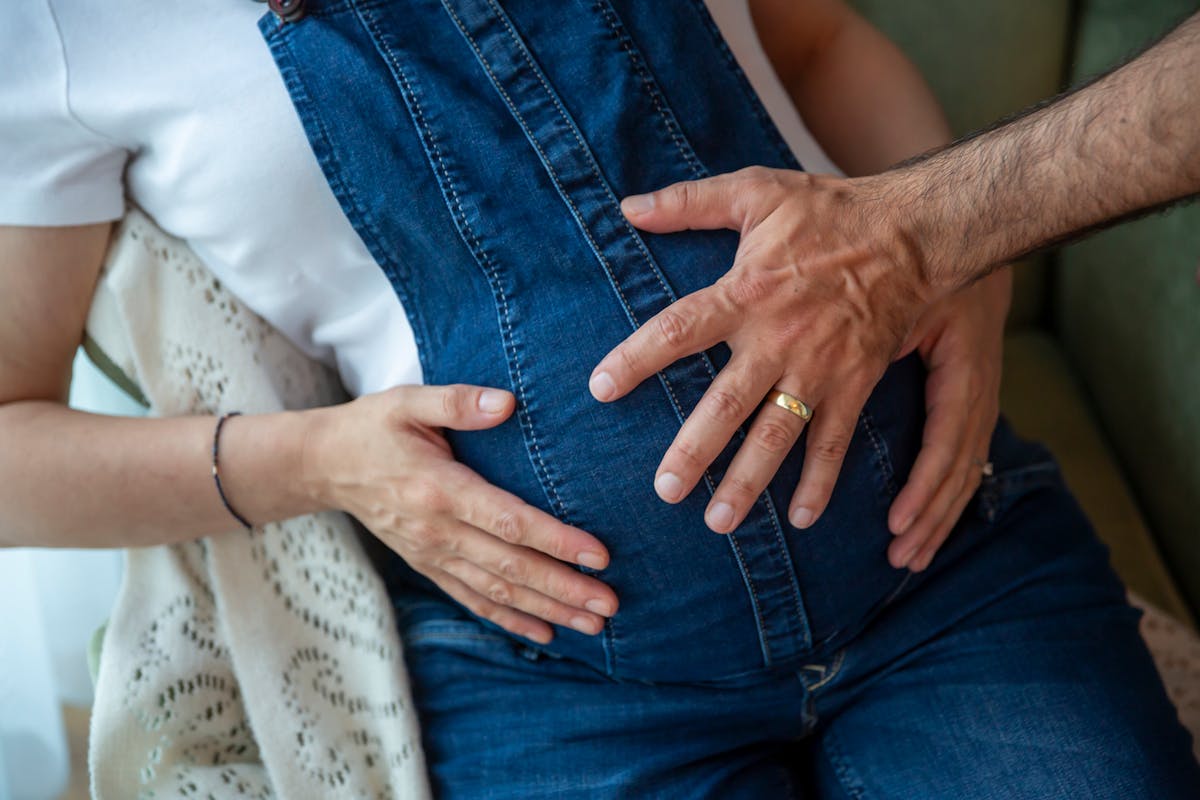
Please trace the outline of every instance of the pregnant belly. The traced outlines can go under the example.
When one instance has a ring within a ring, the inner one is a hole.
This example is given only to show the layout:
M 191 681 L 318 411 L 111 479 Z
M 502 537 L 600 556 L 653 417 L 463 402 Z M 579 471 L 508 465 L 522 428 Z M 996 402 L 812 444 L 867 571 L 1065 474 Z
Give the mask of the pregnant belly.
M 794 664 L 850 634 L 899 587 L 906 573 L 887 564 L 887 510 L 912 461 L 920 441 L 923 369 L 914 358 L 893 365 L 862 414 L 828 511 L 814 527 L 800 532 L 786 521 L 786 509 L 803 461 L 803 438 L 743 524 L 730 536 L 715 534 L 703 524 L 704 509 L 737 445 L 734 441 L 688 498 L 674 506 L 661 501 L 652 490 L 653 472 L 689 408 L 678 408 L 679 387 L 663 380 L 650 380 L 626 399 L 611 405 L 599 405 L 586 393 L 586 362 L 554 371 L 555 380 L 545 385 L 535 380 L 528 384 L 517 416 L 497 430 L 449 434 L 457 456 L 489 480 L 604 541 L 612 554 L 611 566 L 599 576 L 617 591 L 622 607 L 601 636 L 590 637 L 560 628 L 549 652 L 584 661 L 613 676 L 654 680 L 716 680 Z

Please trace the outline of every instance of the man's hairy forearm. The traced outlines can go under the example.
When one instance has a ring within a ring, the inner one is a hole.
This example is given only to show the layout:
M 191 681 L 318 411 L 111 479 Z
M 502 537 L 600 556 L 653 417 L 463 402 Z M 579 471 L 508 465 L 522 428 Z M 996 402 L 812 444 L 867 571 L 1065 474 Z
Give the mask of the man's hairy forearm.
M 964 285 L 1003 263 L 1139 213 L 1200 193 L 1200 19 L 1197 13 L 1140 57 L 1090 84 L 1010 122 L 925 157 L 887 174 L 885 189 L 890 201 L 911 214 L 904 226 L 929 281 L 946 288 Z

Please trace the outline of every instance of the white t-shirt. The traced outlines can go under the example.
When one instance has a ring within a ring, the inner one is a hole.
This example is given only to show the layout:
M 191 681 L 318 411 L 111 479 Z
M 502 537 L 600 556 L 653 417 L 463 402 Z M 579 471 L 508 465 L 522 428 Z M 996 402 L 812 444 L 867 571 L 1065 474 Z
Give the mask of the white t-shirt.
M 250 0 L 207 0 L 193 4 L 152 0 L 5 0 L 0 11 L 0 225 L 74 225 L 118 219 L 123 213 L 125 195 L 147 211 L 165 231 L 187 242 L 234 294 L 309 354 L 337 367 L 348 390 L 355 395 L 422 380 L 414 338 L 398 298 L 341 211 L 322 174 L 256 24 L 266 7 Z M 707 0 L 712 13 L 768 109 L 802 162 L 820 171 L 833 170 L 805 129 L 759 46 L 744 0 Z

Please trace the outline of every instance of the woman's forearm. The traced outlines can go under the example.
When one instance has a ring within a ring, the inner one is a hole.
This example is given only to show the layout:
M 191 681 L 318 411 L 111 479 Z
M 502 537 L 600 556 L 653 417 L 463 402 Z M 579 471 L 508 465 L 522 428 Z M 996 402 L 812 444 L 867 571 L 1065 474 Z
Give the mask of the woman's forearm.
M 952 136 L 939 104 L 921 74 L 903 52 L 862 17 L 839 0 L 810 0 L 804 10 L 793 0 L 754 0 L 751 5 L 761 42 L 794 105 L 822 148 L 847 175 L 856 176 L 878 173 L 896 163 L 945 144 Z
M 212 417 L 141 419 L 103 416 L 76 411 L 50 401 L 9 402 L 0 411 L 0 545 L 48 547 L 133 547 L 178 542 L 239 528 L 239 524 L 221 504 L 211 472 L 211 449 L 216 420 Z M 256 524 L 321 510 L 304 469 L 304 445 L 311 418 L 318 410 L 231 418 L 221 436 L 220 467 L 223 486 L 235 509 Z
M 399 387 L 342 405 L 304 411 L 229 418 L 222 432 L 219 457 L 221 480 L 233 507 L 255 525 L 330 508 L 349 512 L 387 546 L 470 609 L 517 634 L 547 643 L 554 634 L 547 621 L 595 635 L 618 606 L 613 590 L 563 561 L 603 570 L 609 559 L 602 543 L 489 484 L 456 461 L 439 428 L 479 429 L 499 424 L 513 412 L 512 395 L 465 386 L 436 387 Z M 180 542 L 237 529 L 239 524 L 221 503 L 210 471 L 214 416 L 159 419 L 106 417 L 74 411 L 52 401 L 16 401 L 0 408 L 0 545 L 52 547 L 138 547 Z

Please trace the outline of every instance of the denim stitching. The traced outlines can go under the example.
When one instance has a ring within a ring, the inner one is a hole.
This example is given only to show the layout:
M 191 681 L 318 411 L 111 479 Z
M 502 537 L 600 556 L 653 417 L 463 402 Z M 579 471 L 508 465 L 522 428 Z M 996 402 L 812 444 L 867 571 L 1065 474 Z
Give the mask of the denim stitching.
M 786 557 L 790 558 L 790 553 L 780 524 L 778 511 L 769 493 L 764 491 L 759 497 L 757 501 L 765 506 L 765 511 L 774 531 L 776 543 Z M 795 611 L 798 619 L 804 622 L 804 627 L 808 632 L 808 638 L 811 639 L 811 630 L 808 630 L 807 618 L 794 569 L 785 569 L 784 573 L 791 589 L 792 598 L 795 605 Z
M 749 574 L 745 566 L 745 559 L 740 542 L 735 535 L 729 534 L 730 545 L 735 552 L 737 565 L 749 592 L 756 623 L 761 652 L 764 660 L 764 666 L 769 667 L 773 662 L 770 650 L 769 638 L 765 632 L 763 616 L 756 585 Z
M 642 239 L 619 210 L 619 203 L 608 184 L 602 177 L 578 130 L 521 41 L 507 16 L 494 0 L 485 0 L 502 24 L 528 67 L 554 105 L 560 119 L 571 133 L 581 151 L 587 155 L 589 168 L 598 185 L 603 188 L 611 204 L 617 208 L 619 216 L 630 237 L 642 253 L 667 297 L 673 301 L 677 298 L 668 285 L 646 248 Z M 524 119 L 490 67 L 483 59 L 482 50 L 455 13 L 451 11 L 457 25 L 469 41 L 514 115 L 546 165 L 553 172 L 548 159 L 534 138 Z M 737 539 L 731 536 L 739 567 L 752 597 L 764 657 L 769 665 L 771 660 L 756 589 L 745 567 L 744 555 Z M 765 511 L 774 533 L 777 545 L 787 552 L 782 530 L 772 498 L 764 493 L 757 501 L 765 506 Z M 591 236 L 573 202 L 564 190 L 562 195 L 571 206 L 580 227 L 605 265 L 606 271 L 611 269 L 609 262 Z M 789 572 L 788 579 L 797 617 L 804 620 L 803 605 L 794 573 Z M 684 419 L 681 406 L 667 376 L 659 373 L 682 423 Z M 715 377 L 715 369 L 706 354 L 700 354 L 709 377 Z M 710 472 L 705 470 L 705 479 L 711 491 L 715 493 Z M 449 8 L 447 1 L 443 0 L 443 7 Z M 558 178 L 554 173 L 554 181 L 558 184 Z M 612 283 L 618 282 L 610 274 Z
M 504 25 L 506 32 L 532 74 L 536 77 L 547 97 L 551 100 L 561 121 L 575 140 L 580 152 L 587 156 L 588 167 L 598 186 L 604 190 L 610 205 L 618 210 L 618 216 L 632 241 L 642 254 L 665 296 L 673 302 L 678 299 L 647 250 L 640 236 L 620 211 L 620 204 L 608 183 L 602 176 L 589 148 L 584 141 L 578 129 L 562 104 L 557 93 L 548 85 L 541 70 L 535 63 L 505 12 L 492 0 L 486 0 L 495 15 Z M 486 68 L 515 116 L 519 117 L 521 126 L 532 143 L 533 136 L 508 94 L 499 84 L 489 65 L 485 63 Z M 609 269 L 609 262 L 588 232 L 588 239 Z M 472 37 L 463 30 L 467 37 L 483 63 L 482 51 Z M 581 228 L 586 228 L 573 201 L 569 201 Z M 539 145 L 535 144 L 544 163 L 549 167 L 549 162 Z M 457 16 L 454 16 L 462 31 L 462 26 Z M 556 174 L 555 183 L 560 184 Z
M 632 324 L 638 325 L 633 309 L 612 272 L 608 260 L 583 221 L 582 216 L 570 195 L 566 192 L 552 163 L 484 55 L 482 49 L 454 9 L 444 0 L 442 5 L 470 46 L 515 119 L 538 154 L 556 186 L 561 196 L 570 208 L 580 230 L 599 259 Z M 488 0 L 493 12 L 504 24 L 506 30 L 524 59 L 553 103 L 561 118 L 565 118 L 565 113 L 556 96 L 550 90 L 540 73 L 532 63 L 508 21 L 494 3 Z M 609 646 L 604 648 L 607 671 L 613 675 L 616 671 L 617 636 L 614 622 L 610 618 L 605 620 L 605 637 Z M 573 125 L 568 125 L 578 145 L 584 152 L 588 152 L 578 132 Z M 605 186 L 593 161 L 589 165 L 593 176 L 601 186 Z M 674 297 L 655 268 L 660 286 L 668 295 Z M 565 509 L 555 490 L 558 506 L 565 516 Z
M 735 561 L 749 596 L 756 625 L 761 652 L 766 666 L 772 662 L 768 640 L 764 627 L 764 619 L 756 585 L 746 566 L 745 556 L 738 535 L 731 533 L 726 536 L 735 554 Z M 710 469 L 705 469 L 702 474 L 702 479 L 707 489 L 710 498 L 715 495 L 716 487 Z M 669 381 L 662 379 L 660 381 L 668 393 L 682 421 L 682 408 Z M 711 365 L 706 358 L 705 362 L 709 370 L 709 376 L 713 376 Z
M 608 183 L 602 176 L 588 147 L 555 92 L 547 83 L 541 71 L 534 62 L 503 10 L 496 5 L 495 0 L 486 0 L 495 15 L 504 25 L 506 31 L 530 71 L 537 79 L 546 95 L 554 105 L 560 120 L 575 140 L 580 152 L 587 156 L 588 168 L 597 185 L 603 189 L 611 207 L 617 210 L 618 216 L 630 239 L 641 253 L 664 294 L 672 303 L 679 298 L 667 283 L 641 237 L 620 211 L 620 204 Z M 442 0 L 442 4 L 454 20 L 460 31 L 468 41 L 516 120 L 537 152 L 564 200 L 570 208 L 581 230 L 604 267 L 612 286 L 617 292 L 626 310 L 628 318 L 635 328 L 641 325 L 611 270 L 611 263 L 585 224 L 576 204 L 563 187 L 558 175 L 528 124 L 484 57 L 482 49 L 454 11 L 449 8 L 448 0 Z M 706 354 L 699 354 L 710 377 L 715 377 L 715 370 Z M 682 407 L 669 389 L 681 423 L 685 420 Z M 668 379 L 660 373 L 661 379 L 669 383 Z
M 567 203 L 589 243 L 611 277 L 611 265 L 584 222 L 576 204 L 563 187 L 557 172 L 519 110 L 484 56 L 482 49 L 454 10 L 449 7 L 449 0 L 442 0 L 442 4 L 454 20 L 460 31 L 468 41 L 516 120 L 539 155 L 564 199 Z M 597 184 L 605 189 L 611 200 L 619 207 L 606 182 L 602 177 L 590 153 L 575 125 L 570 121 L 555 92 L 550 89 L 540 71 L 536 66 L 506 16 L 493 0 L 486 0 L 496 16 L 504 25 L 506 31 L 528 67 L 554 105 L 560 118 L 582 152 L 588 155 L 588 167 Z M 660 272 L 651 265 L 662 290 L 670 299 L 675 300 L 674 293 L 667 285 Z M 631 320 L 637 326 L 637 319 L 618 285 L 617 290 L 625 304 Z
M 742 68 L 734 57 L 721 34 L 707 10 L 699 5 L 694 5 L 695 10 L 701 17 L 704 26 L 713 36 L 719 51 L 724 56 L 727 66 L 738 79 L 738 83 L 748 98 L 760 123 L 768 133 L 772 133 L 776 144 L 781 150 L 785 163 L 795 163 L 799 166 L 791 150 L 782 140 L 772 121 L 746 78 Z M 769 494 L 763 493 L 758 499 L 758 503 L 762 503 L 775 534 L 775 543 L 787 554 L 787 543 L 781 526 L 779 522 L 779 510 L 775 508 L 775 504 Z M 792 592 L 792 600 L 796 606 L 797 619 L 806 619 L 804 612 L 804 602 L 800 594 L 800 589 L 796 579 L 796 573 L 789 571 L 788 578 Z M 715 374 L 712 363 L 707 356 L 702 354 L 709 376 L 715 378 Z M 763 645 L 766 649 L 766 637 L 762 637 L 762 626 L 760 617 L 760 635 L 763 639 Z M 646 76 L 647 90 L 654 84 L 649 84 L 654 79 Z M 749 576 L 743 572 L 747 583 L 751 582 Z M 743 555 L 738 552 L 739 566 Z M 635 53 L 630 52 L 630 58 L 636 58 Z M 708 480 L 709 486 L 712 486 L 712 481 Z M 641 243 L 640 236 L 637 241 Z
M 859 415 L 859 426 L 863 431 L 875 452 L 877 465 L 881 472 L 885 482 L 885 490 L 890 498 L 895 496 L 898 490 L 895 480 L 895 475 L 886 443 L 878 431 L 870 414 L 864 410 Z
M 492 644 L 511 645 L 512 641 L 496 635 L 476 634 L 432 633 L 427 634 L 406 634 L 402 642 L 407 646 L 413 646 L 424 643 L 431 642 L 435 644 L 439 642 L 463 642 L 468 641 Z
M 405 272 L 402 263 L 378 229 L 367 207 L 359 202 L 355 189 L 340 178 L 343 173 L 322 116 L 313 109 L 319 108 L 311 101 L 303 84 L 294 70 L 288 71 L 281 68 L 281 73 L 290 91 L 295 93 L 295 101 L 298 106 L 302 103 L 311 108 L 305 118 L 318 128 L 312 138 L 325 144 L 324 155 L 320 160 L 323 168 L 327 162 L 332 168 L 324 172 L 335 196 L 355 210 L 366 235 L 376 250 L 383 255 L 381 266 L 395 288 L 404 286 L 405 282 L 400 275 Z M 424 328 L 423 318 L 418 315 L 418 324 L 412 325 L 419 358 L 423 371 L 428 372 L 428 365 L 425 354 L 428 335 Z M 288 28 L 276 28 L 272 33 L 272 46 L 277 45 L 287 51 L 287 57 L 294 62 L 295 58 L 291 52 Z M 415 307 L 406 291 L 397 288 L 404 296 L 400 299 L 410 307 Z
M 434 164 L 435 174 L 439 174 L 451 195 L 452 214 L 468 239 L 467 243 L 480 266 L 489 280 L 495 297 L 499 302 L 497 309 L 501 317 L 503 337 L 508 354 L 509 365 L 521 402 L 518 408 L 518 418 L 532 448 L 532 454 L 550 501 L 559 511 L 562 518 L 566 518 L 565 507 L 546 466 L 536 434 L 529 418 L 527 395 L 513 337 L 507 297 L 500 286 L 497 271 L 486 250 L 481 245 L 463 210 L 459 196 L 432 131 L 425 118 L 420 104 L 403 69 L 391 48 L 372 20 L 359 15 L 372 34 L 374 39 L 383 50 L 404 93 L 412 105 L 414 120 L 422 131 L 431 151 L 427 151 Z
M 702 164 L 684 135 L 675 115 L 667 104 L 661 88 L 651 74 L 643 57 L 607 0 L 598 0 L 593 5 L 593 11 L 600 14 L 618 40 L 620 47 L 628 56 L 632 67 L 640 79 L 644 89 L 654 105 L 669 135 L 682 157 L 687 163 L 692 174 L 697 178 L 706 178 L 710 174 Z
M 468 41 L 516 120 L 539 156 L 593 251 L 604 268 L 610 284 L 620 299 L 628 319 L 635 329 L 641 325 L 619 282 L 612 271 L 611 263 L 585 224 L 576 204 L 565 190 L 550 160 L 488 62 L 484 58 L 482 49 L 458 16 L 449 6 L 447 0 L 443 0 L 442 5 L 454 20 L 461 33 Z M 641 238 L 619 210 L 619 203 L 611 189 L 601 175 L 588 148 L 557 97 L 533 62 L 507 18 L 492 0 L 486 0 L 493 11 L 502 22 L 525 62 L 553 103 L 561 121 L 566 125 L 581 151 L 588 155 L 588 167 L 597 184 L 605 190 L 611 206 L 618 210 L 618 215 L 631 240 L 642 254 L 666 297 L 673 303 L 677 298 L 673 290 L 669 287 Z M 668 379 L 660 372 L 659 377 L 670 397 L 680 423 L 684 422 L 686 415 Z M 698 354 L 710 378 L 714 378 L 716 373 L 710 359 L 704 354 Z
M 865 796 L 865 788 L 861 779 L 857 776 L 837 741 L 837 737 L 833 730 L 829 728 L 822 736 L 822 746 L 834 768 L 836 776 L 841 787 L 852 800 L 862 800 Z
M 706 7 L 703 0 L 692 0 L 689 4 L 701 19 L 701 22 L 713 38 L 718 50 L 724 58 L 728 67 L 737 78 L 744 97 L 752 108 L 764 130 L 770 137 L 782 156 L 783 163 L 802 169 L 802 166 L 782 136 L 745 74 Z
M 538 154 L 564 200 L 570 208 L 579 228 L 603 266 L 632 323 L 637 327 L 639 323 L 611 268 L 611 264 L 586 225 L 573 199 L 565 190 L 554 167 L 524 118 L 483 54 L 483 50 L 447 0 L 442 0 L 442 5 L 466 39 L 529 141 Z M 582 137 L 529 55 L 506 16 L 493 0 L 486 0 L 495 15 L 504 25 L 506 31 L 529 68 L 553 103 L 560 119 L 571 133 L 581 151 L 588 155 L 588 166 L 598 185 L 603 187 L 612 205 L 619 209 L 619 204 L 607 183 L 600 174 Z M 741 574 L 751 596 L 761 645 L 765 659 L 770 662 L 768 641 L 762 625 L 762 615 L 756 589 L 745 566 L 743 554 L 735 536 L 730 536 Z M 676 299 L 645 247 L 641 238 L 621 213 L 623 225 L 646 260 L 665 295 L 672 301 Z M 681 423 L 686 417 L 669 380 L 660 371 L 659 380 L 665 387 Z M 615 662 L 615 634 L 611 620 L 605 624 L 612 647 L 611 656 Z M 715 369 L 706 355 L 700 354 L 709 377 L 715 377 Z M 769 513 L 778 538 L 783 536 L 775 513 Z M 715 491 L 710 473 L 705 470 L 705 481 L 711 493 Z M 798 591 L 793 577 L 793 593 L 799 605 Z M 615 663 L 610 663 L 615 672 Z

